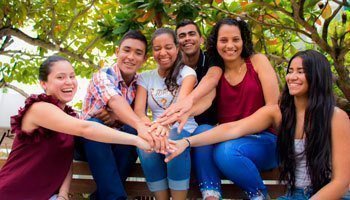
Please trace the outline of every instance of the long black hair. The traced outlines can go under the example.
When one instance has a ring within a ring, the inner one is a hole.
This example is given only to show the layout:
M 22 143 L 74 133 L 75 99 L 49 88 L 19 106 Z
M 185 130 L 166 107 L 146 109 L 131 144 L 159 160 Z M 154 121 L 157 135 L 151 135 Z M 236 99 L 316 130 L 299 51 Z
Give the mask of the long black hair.
M 304 71 L 308 85 L 308 100 L 305 115 L 303 129 L 305 136 L 305 151 L 307 168 L 311 181 L 313 193 L 315 193 L 325 185 L 330 182 L 331 176 L 331 120 L 333 115 L 335 104 L 332 88 L 332 74 L 330 64 L 324 55 L 314 50 L 307 50 L 299 52 L 293 56 L 289 62 L 287 73 L 293 59 L 297 57 L 301 58 Z M 279 154 L 279 159 L 281 170 L 281 180 L 286 181 L 292 191 L 295 190 L 295 175 L 296 165 L 294 143 L 297 117 L 296 116 L 296 109 L 294 103 L 294 97 L 289 94 L 289 90 L 286 83 L 282 96 L 280 104 L 280 108 L 282 113 L 282 121 L 277 142 L 277 147 Z
M 252 35 L 249 27 L 247 23 L 241 19 L 225 18 L 218 21 L 213 28 L 207 40 L 207 44 L 206 49 L 209 57 L 217 61 L 221 64 L 223 64 L 223 61 L 217 50 L 218 32 L 222 25 L 232 25 L 238 27 L 240 31 L 242 40 L 243 40 L 243 47 L 241 55 L 242 58 L 247 58 L 251 56 L 254 52 L 252 40 Z
M 166 85 L 168 90 L 169 90 L 174 96 L 179 86 L 177 84 L 177 78 L 181 69 L 184 65 L 182 61 L 182 55 L 180 51 L 178 51 L 177 57 L 170 70 L 170 72 L 166 75 L 165 82 Z M 172 29 L 168 28 L 158 28 L 153 34 L 151 40 L 151 44 L 153 47 L 153 42 L 155 38 L 163 34 L 167 34 L 171 36 L 173 39 L 175 45 L 178 49 L 178 41 L 175 33 Z

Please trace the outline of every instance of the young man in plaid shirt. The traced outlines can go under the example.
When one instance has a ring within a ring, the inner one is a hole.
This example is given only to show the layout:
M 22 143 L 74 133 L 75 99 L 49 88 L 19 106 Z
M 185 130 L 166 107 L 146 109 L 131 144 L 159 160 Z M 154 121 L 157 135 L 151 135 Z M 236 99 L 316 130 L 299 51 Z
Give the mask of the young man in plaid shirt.
M 114 65 L 108 68 L 104 68 L 94 74 L 90 82 L 86 96 L 83 105 L 83 118 L 89 120 L 107 124 L 112 121 L 115 122 L 111 126 L 115 128 L 132 134 L 136 134 L 148 141 L 153 145 L 153 141 L 151 137 L 147 132 L 148 128 L 133 111 L 132 106 L 136 92 L 137 71 L 147 59 L 146 53 L 147 49 L 147 41 L 144 35 L 137 31 L 128 31 L 121 40 L 119 47 L 116 51 L 117 61 Z M 89 199 L 109 200 L 126 199 L 127 196 L 123 185 L 137 156 L 135 148 L 131 146 L 102 143 L 89 140 L 79 137 L 78 141 L 83 149 L 83 154 L 88 162 L 93 176 L 97 186 L 96 192 Z M 100 115 L 102 111 L 108 111 L 110 118 L 106 119 Z

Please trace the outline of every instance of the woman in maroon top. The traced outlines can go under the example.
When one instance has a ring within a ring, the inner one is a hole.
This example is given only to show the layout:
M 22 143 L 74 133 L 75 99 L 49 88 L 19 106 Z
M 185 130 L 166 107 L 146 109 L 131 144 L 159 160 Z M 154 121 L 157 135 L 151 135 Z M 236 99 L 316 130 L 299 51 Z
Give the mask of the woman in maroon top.
M 220 126 L 225 126 L 226 123 L 246 118 L 265 105 L 277 105 L 279 94 L 278 84 L 276 75 L 266 56 L 259 54 L 254 54 L 251 33 L 245 21 L 227 18 L 219 21 L 213 28 L 207 42 L 207 51 L 209 58 L 218 62 L 213 64 L 217 66 L 222 66 L 223 72 L 216 89 L 216 93 L 217 115 Z M 260 176 L 259 171 L 273 168 L 277 166 L 276 155 L 276 136 L 269 130 L 257 133 L 253 132 L 241 136 L 240 138 L 223 142 L 219 144 L 193 148 L 193 163 L 199 184 L 202 193 L 203 199 L 218 199 L 221 197 L 220 178 L 220 174 L 222 174 L 239 186 L 246 192 L 250 199 L 264 199 L 267 195 L 267 190 Z M 212 128 L 210 125 L 200 125 L 193 134 L 199 134 Z M 184 112 L 182 109 L 174 108 L 166 113 L 169 115 L 177 111 Z M 201 94 L 203 95 L 210 90 L 211 84 L 207 89 Z
M 51 56 L 40 66 L 39 73 L 40 83 L 46 94 L 32 95 L 26 100 L 24 108 L 19 110 L 19 114 L 11 118 L 11 126 L 12 130 L 16 135 L 11 152 L 7 161 L 0 172 L 0 199 L 13 200 L 23 199 L 30 200 L 39 200 L 56 199 L 67 200 L 70 185 L 71 175 L 71 165 L 73 157 L 73 135 L 80 136 L 96 141 L 113 143 L 134 145 L 142 149 L 151 150 L 147 142 L 137 136 L 125 133 L 115 130 L 94 122 L 79 120 L 71 107 L 65 105 L 74 97 L 77 87 L 77 83 L 72 65 L 64 58 L 57 56 Z

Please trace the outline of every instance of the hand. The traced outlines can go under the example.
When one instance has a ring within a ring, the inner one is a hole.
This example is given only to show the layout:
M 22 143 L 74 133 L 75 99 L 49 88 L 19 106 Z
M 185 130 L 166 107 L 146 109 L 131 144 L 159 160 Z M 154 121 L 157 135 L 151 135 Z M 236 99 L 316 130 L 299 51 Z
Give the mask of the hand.
M 168 145 L 168 138 L 166 137 L 156 135 L 155 132 L 151 132 L 150 135 L 152 136 L 154 143 L 154 151 L 158 153 L 167 154 L 167 150 L 166 152 Z
M 155 148 L 154 147 L 155 144 L 153 139 L 152 137 L 148 132 L 148 128 L 150 127 L 146 126 L 143 122 L 141 122 L 137 124 L 136 129 L 138 133 L 138 136 L 147 141 L 151 147 L 151 148 Z
M 152 149 L 148 142 L 145 140 L 138 136 L 137 137 L 136 146 L 141 149 L 147 152 L 151 152 L 152 150 Z
M 158 136 L 165 137 L 169 137 L 169 134 L 171 127 L 170 125 L 162 125 L 156 121 L 155 121 L 153 122 L 152 122 L 148 131 L 149 133 L 154 132 L 155 132 L 155 135 Z
M 174 158 L 180 154 L 189 146 L 188 142 L 184 139 L 180 139 L 182 140 L 172 141 L 171 142 L 171 149 L 172 153 L 167 156 L 164 161 L 167 162 L 169 162 Z
M 170 130 L 171 127 L 168 125 L 164 126 L 156 122 L 153 122 L 148 131 L 151 134 L 155 141 L 155 151 L 158 153 L 167 154 L 167 150 L 169 149 L 169 143 L 168 139 Z
M 116 117 L 113 113 L 108 111 L 104 108 L 102 108 L 98 110 L 92 117 L 97 118 L 104 122 L 104 124 L 111 127 L 111 126 L 115 126 L 116 124 Z
M 192 98 L 189 96 L 188 96 L 185 98 L 184 99 L 172 104 L 169 108 L 168 107 L 160 117 L 162 117 L 167 116 L 167 117 L 171 116 L 175 114 L 179 116 L 179 117 L 186 113 L 190 111 L 193 105 L 193 98 Z
M 185 113 L 181 116 L 174 115 L 167 117 L 158 118 L 157 121 L 159 123 L 164 126 L 165 125 L 169 124 L 173 124 L 174 122 L 178 122 L 179 124 L 178 129 L 177 127 L 177 132 L 180 133 L 184 127 L 187 121 L 190 116 L 190 113 L 188 112 L 186 113 Z

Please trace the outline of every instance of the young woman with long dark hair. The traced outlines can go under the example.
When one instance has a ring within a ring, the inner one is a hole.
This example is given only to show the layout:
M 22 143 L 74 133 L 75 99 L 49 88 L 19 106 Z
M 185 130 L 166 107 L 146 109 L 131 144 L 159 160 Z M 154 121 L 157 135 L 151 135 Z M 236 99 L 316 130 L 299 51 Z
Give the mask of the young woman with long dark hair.
M 153 120 L 156 120 L 164 111 L 168 107 L 173 103 L 187 96 L 194 88 L 196 81 L 196 72 L 191 68 L 183 64 L 179 50 L 177 38 L 174 31 L 168 28 L 161 28 L 156 30 L 153 34 L 151 41 L 153 56 L 158 68 L 141 74 L 138 80 L 138 85 L 135 103 L 135 111 L 139 117 L 147 123 L 151 123 L 145 112 L 148 106 L 152 112 Z M 139 156 L 149 189 L 155 194 L 156 199 L 169 199 L 169 188 L 173 200 L 186 199 L 187 191 L 189 187 L 190 170 L 191 166 L 190 159 L 189 150 L 186 151 L 177 158 L 169 163 L 164 162 L 164 155 L 159 153 L 156 147 L 156 152 L 151 153 L 138 149 Z M 168 138 L 175 140 L 187 137 L 193 132 L 197 125 L 193 117 L 187 121 L 183 131 L 177 134 L 177 128 L 178 124 L 169 125 L 170 131 L 169 135 L 164 127 L 158 126 L 157 130 L 150 133 L 155 138 L 160 138 L 161 151 L 168 150 L 165 149 Z
M 332 74 L 330 65 L 325 56 L 314 50 L 300 51 L 292 57 L 287 68 L 286 83 L 279 106 L 275 105 L 264 106 L 250 116 L 241 120 L 220 125 L 204 133 L 177 142 L 178 150 L 167 158 L 167 162 L 189 146 L 201 146 L 238 138 L 251 132 L 257 132 L 265 129 L 273 124 L 279 131 L 277 143 L 278 155 L 281 171 L 281 181 L 287 182 L 288 188 L 287 194 L 278 199 L 340 199 L 348 190 L 350 179 L 350 123 L 348 115 L 335 105 L 332 87 Z

